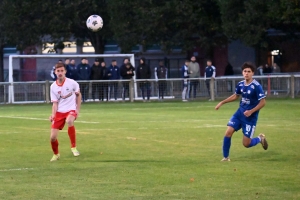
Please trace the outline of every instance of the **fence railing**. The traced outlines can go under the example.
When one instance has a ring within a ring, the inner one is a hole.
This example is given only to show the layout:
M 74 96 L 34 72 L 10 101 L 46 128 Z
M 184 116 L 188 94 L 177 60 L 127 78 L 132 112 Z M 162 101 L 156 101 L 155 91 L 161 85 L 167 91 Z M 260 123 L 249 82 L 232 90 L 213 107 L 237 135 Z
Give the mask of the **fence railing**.
M 136 101 L 145 99 L 146 101 L 149 94 L 151 100 L 158 100 L 160 95 L 166 100 L 173 99 L 181 100 L 182 96 L 183 83 L 183 79 L 166 79 L 157 81 L 152 79 L 148 80 L 130 80 L 104 81 L 78 81 L 84 102 L 119 101 Z M 0 83 L 0 103 L 50 103 L 50 89 L 51 81 L 37 81 L 35 82 L 26 82 Z M 243 80 L 243 76 L 232 76 L 228 77 L 219 77 L 209 81 L 208 86 L 204 78 L 193 79 L 189 79 L 189 87 L 188 98 L 193 99 L 210 99 L 212 100 L 225 98 L 234 93 L 236 85 L 239 81 Z M 269 76 L 256 76 L 255 78 L 262 86 L 268 98 L 288 97 L 293 98 L 300 97 L 300 75 L 271 75 Z M 210 95 L 209 97 L 208 88 L 210 88 Z

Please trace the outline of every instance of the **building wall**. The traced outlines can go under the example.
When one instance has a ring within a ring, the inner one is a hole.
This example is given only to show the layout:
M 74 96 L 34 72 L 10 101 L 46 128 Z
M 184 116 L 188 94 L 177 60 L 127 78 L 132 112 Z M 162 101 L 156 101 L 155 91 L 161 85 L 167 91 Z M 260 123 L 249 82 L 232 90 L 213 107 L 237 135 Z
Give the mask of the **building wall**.
M 241 67 L 244 62 L 249 61 L 253 63 L 255 63 L 256 59 L 255 53 L 255 49 L 251 47 L 248 47 L 238 40 L 234 41 L 232 41 L 228 46 L 228 60 L 229 62 L 233 67 L 235 74 L 240 74 L 241 72 Z

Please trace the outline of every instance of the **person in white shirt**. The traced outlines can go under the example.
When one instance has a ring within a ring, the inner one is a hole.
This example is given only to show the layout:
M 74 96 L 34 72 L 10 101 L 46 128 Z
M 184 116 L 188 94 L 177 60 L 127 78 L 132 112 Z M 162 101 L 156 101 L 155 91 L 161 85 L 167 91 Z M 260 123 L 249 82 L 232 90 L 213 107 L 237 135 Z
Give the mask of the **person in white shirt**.
M 76 147 L 76 137 L 74 123 L 77 117 L 80 110 L 81 102 L 81 95 L 78 83 L 72 79 L 66 78 L 66 70 L 65 65 L 61 63 L 57 63 L 55 66 L 55 73 L 58 79 L 51 85 L 50 90 L 51 102 L 53 103 L 52 108 L 52 113 L 48 119 L 52 122 L 50 139 L 51 144 L 54 155 L 50 161 L 55 161 L 59 159 L 60 155 L 58 149 L 58 142 L 57 138 L 59 130 L 62 130 L 66 122 L 68 126 L 68 134 L 70 139 L 71 145 L 71 150 L 74 156 L 78 156 L 80 155 Z

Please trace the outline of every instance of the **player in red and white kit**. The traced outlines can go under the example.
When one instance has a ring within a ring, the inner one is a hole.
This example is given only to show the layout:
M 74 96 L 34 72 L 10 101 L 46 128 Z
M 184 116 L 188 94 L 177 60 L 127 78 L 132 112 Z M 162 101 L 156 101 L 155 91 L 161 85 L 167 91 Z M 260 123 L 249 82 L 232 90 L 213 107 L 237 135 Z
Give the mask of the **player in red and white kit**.
M 55 66 L 55 73 L 58 79 L 51 85 L 50 89 L 51 101 L 53 104 L 52 109 L 52 113 L 49 119 L 52 122 L 50 139 L 52 148 L 54 155 L 50 161 L 57 161 L 60 157 L 58 146 L 59 144 L 57 138 L 59 130 L 62 130 L 66 122 L 68 126 L 68 134 L 70 139 L 71 145 L 71 150 L 74 156 L 78 156 L 80 155 L 76 147 L 76 137 L 74 123 L 77 117 L 80 110 L 81 102 L 81 95 L 78 83 L 72 79 L 66 78 L 66 69 L 63 63 L 57 63 Z

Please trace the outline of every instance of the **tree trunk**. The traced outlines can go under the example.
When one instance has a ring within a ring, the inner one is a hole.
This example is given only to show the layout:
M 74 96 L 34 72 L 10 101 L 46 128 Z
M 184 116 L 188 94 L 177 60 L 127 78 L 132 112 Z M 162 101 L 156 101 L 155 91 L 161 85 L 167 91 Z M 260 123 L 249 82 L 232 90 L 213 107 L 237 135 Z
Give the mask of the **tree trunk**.
M 104 41 L 102 36 L 96 33 L 91 33 L 90 36 L 90 40 L 94 48 L 95 52 L 95 54 L 103 54 L 104 52 L 105 41 Z

